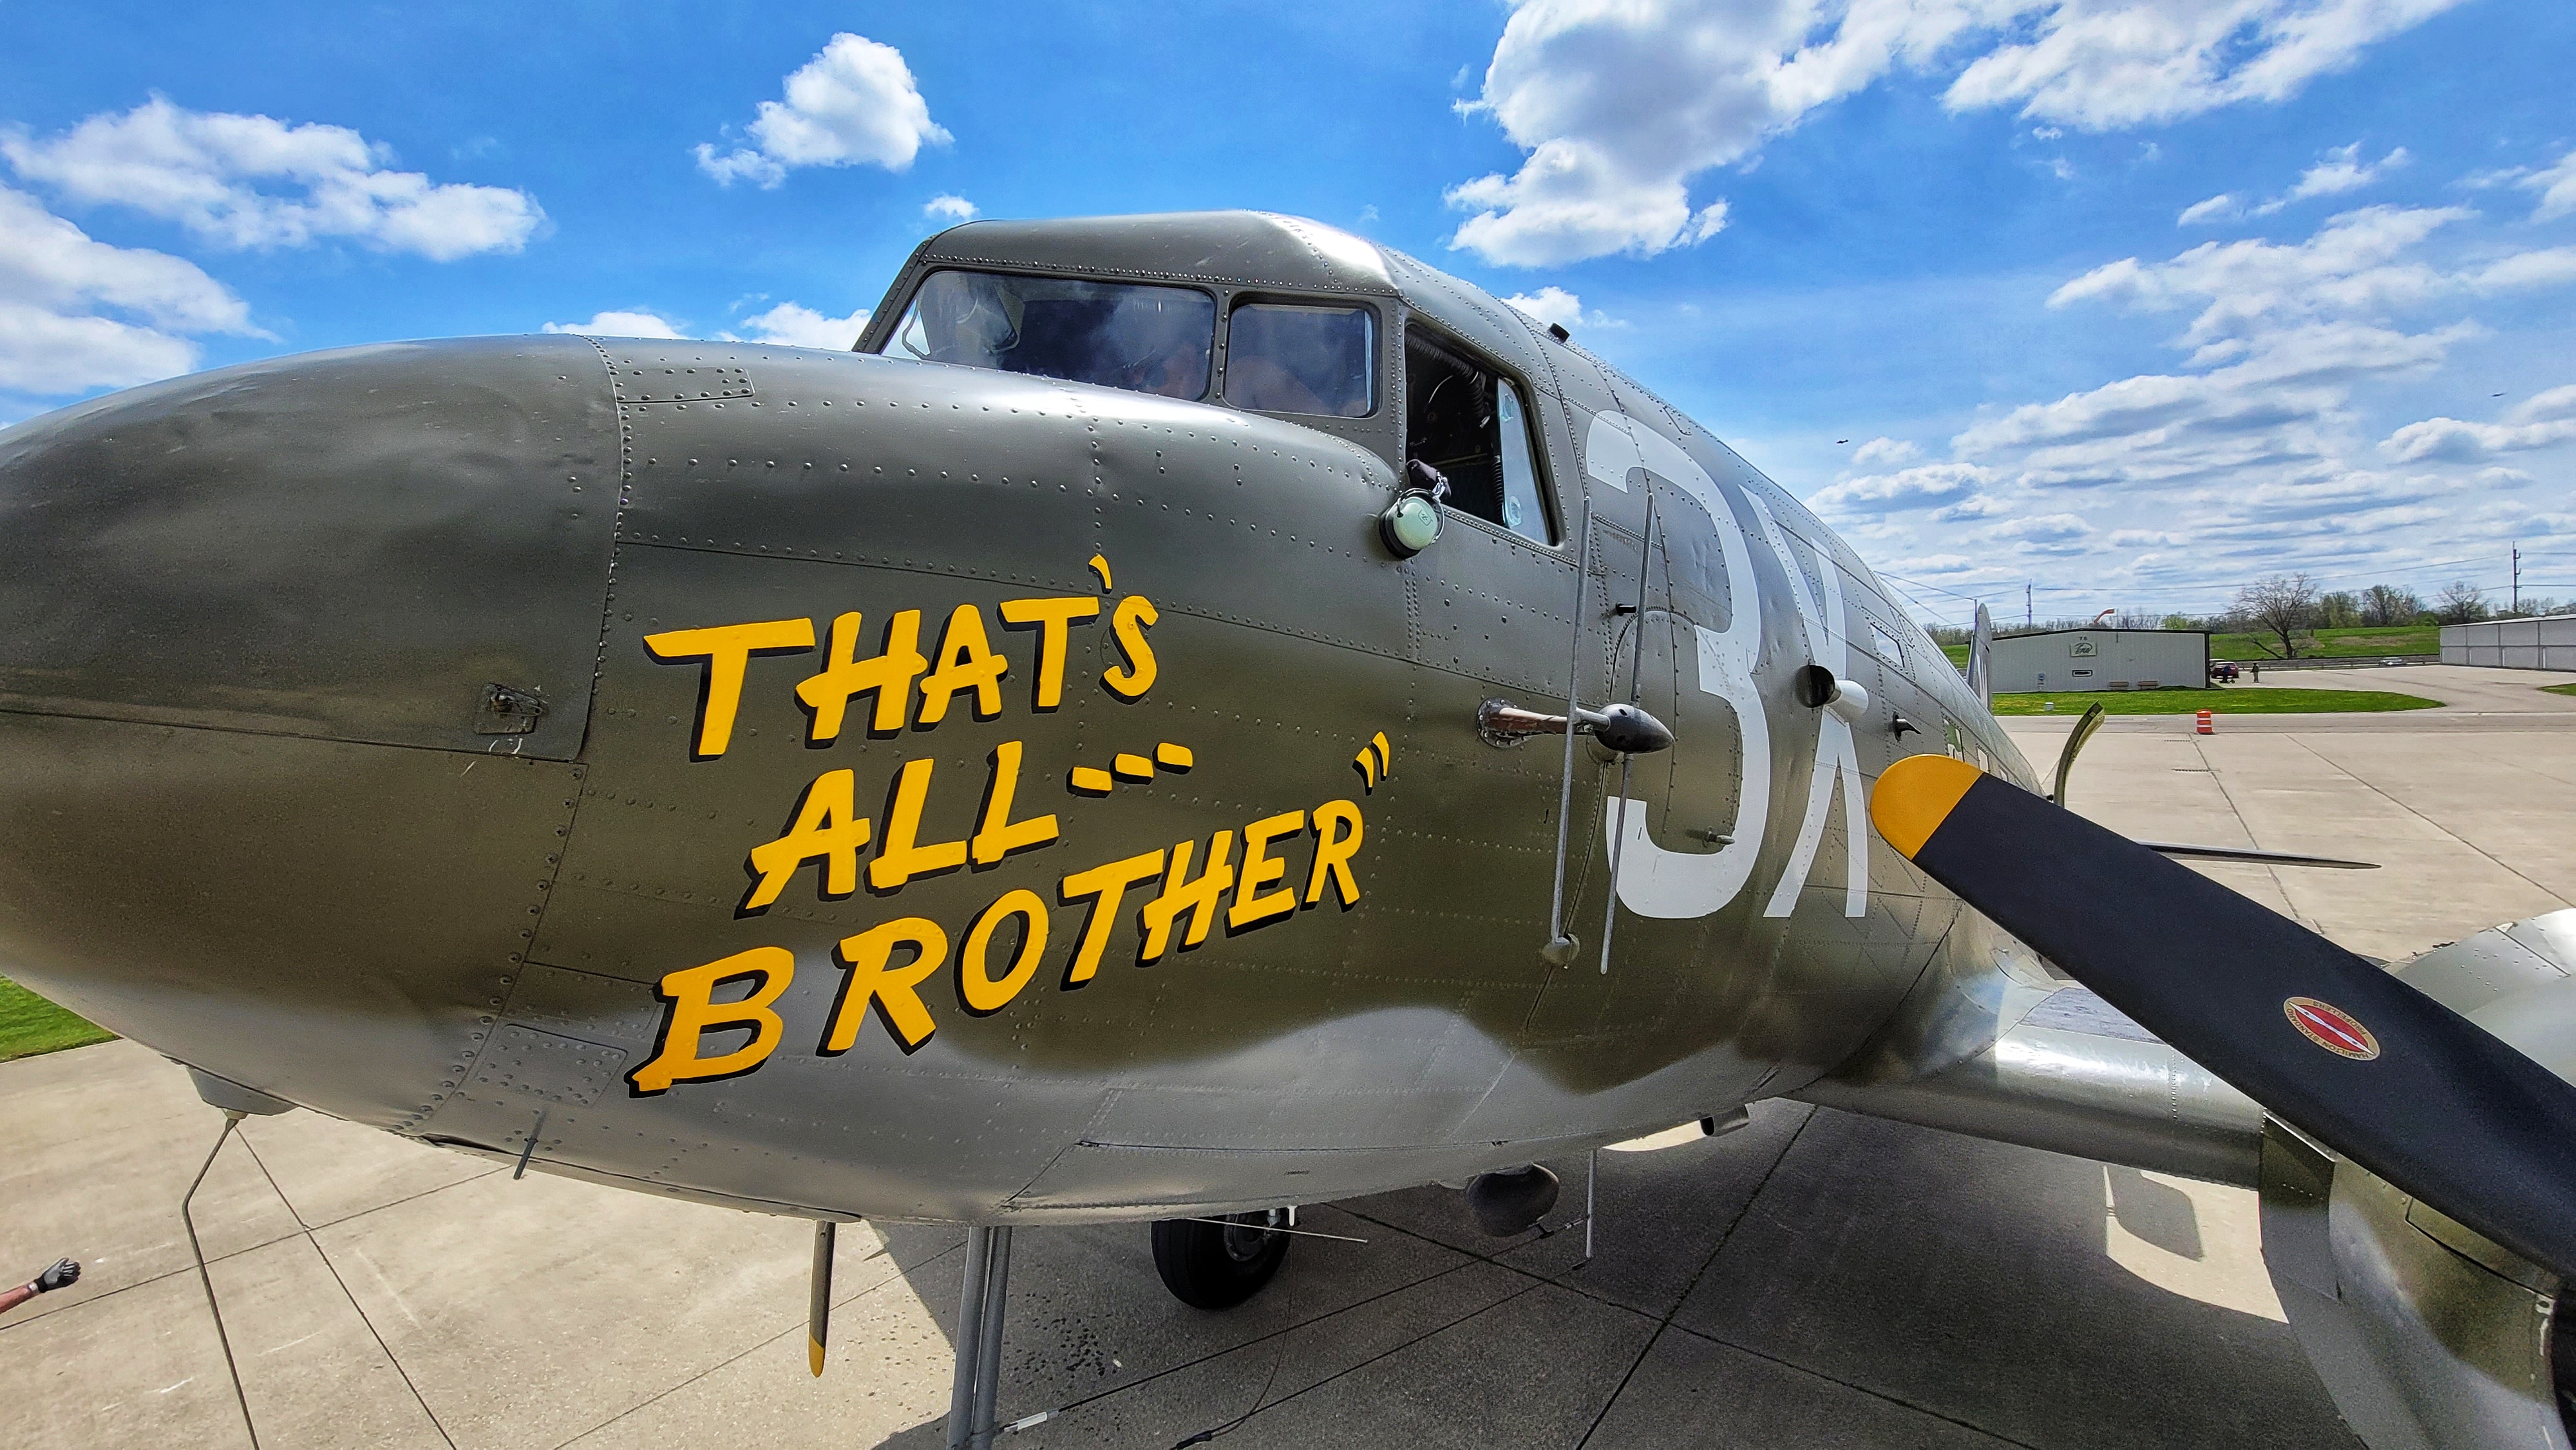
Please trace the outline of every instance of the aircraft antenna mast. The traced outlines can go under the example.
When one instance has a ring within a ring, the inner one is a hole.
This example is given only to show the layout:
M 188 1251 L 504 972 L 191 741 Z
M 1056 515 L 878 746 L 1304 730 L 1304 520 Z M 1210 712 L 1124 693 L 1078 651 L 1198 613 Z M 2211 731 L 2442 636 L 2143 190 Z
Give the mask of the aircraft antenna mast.
M 1620 761 L 1619 795 L 1611 853 L 1608 897 L 1605 908 L 1599 967 L 1600 975 L 1608 974 L 1629 803 L 1629 793 L 1634 751 L 1622 751 Z M 1647 600 L 1656 522 L 1656 498 L 1649 480 L 1641 550 L 1638 601 L 1632 612 L 1634 623 L 1629 705 L 1633 711 L 1640 703 Z M 1572 726 L 1569 720 L 1569 745 Z
M 1577 588 L 1572 616 L 1573 622 L 1566 719 L 1566 739 L 1561 786 L 1549 941 L 1543 949 L 1542 958 L 1559 967 L 1571 961 L 1577 943 L 1564 929 L 1564 901 L 1569 839 L 1570 804 L 1574 770 L 1574 723 L 1579 716 L 1580 671 L 1582 652 L 1583 608 L 1589 567 L 1591 498 L 1586 497 L 1580 513 Z

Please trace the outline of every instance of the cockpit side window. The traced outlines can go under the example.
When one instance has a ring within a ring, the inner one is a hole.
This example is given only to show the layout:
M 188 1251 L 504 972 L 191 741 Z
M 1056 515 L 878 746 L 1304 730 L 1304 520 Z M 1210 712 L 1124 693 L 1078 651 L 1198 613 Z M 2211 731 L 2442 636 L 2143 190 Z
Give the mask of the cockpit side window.
M 1449 506 L 1510 529 L 1541 544 L 1553 544 L 1557 538 L 1539 476 L 1529 408 L 1517 383 L 1418 329 L 1408 329 L 1406 344 L 1406 446 L 1408 460 L 1418 460 L 1441 472 L 1450 482 Z
M 1190 288 L 1112 283 L 962 270 L 932 272 L 917 288 L 893 336 L 892 349 L 919 359 L 1114 387 L 1182 399 L 1201 399 L 1208 394 L 1214 345 L 1215 301 L 1209 294 Z
M 1249 410 L 1353 418 L 1368 416 L 1375 408 L 1376 316 L 1368 307 L 1249 302 L 1236 306 L 1229 316 L 1224 392 L 1227 403 Z

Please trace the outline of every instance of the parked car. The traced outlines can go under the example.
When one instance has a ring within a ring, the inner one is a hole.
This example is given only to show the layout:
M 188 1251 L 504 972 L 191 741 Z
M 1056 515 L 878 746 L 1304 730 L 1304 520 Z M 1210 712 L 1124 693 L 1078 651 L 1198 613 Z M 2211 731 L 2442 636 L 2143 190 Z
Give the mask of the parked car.
M 2239 677 L 2239 666 L 2232 662 L 2213 662 L 2209 667 L 2209 676 L 2212 681 L 2218 683 L 2235 683 Z
M 2400 666 L 2408 663 L 2403 658 L 2393 657 L 2382 657 L 2378 663 L 2382 666 Z

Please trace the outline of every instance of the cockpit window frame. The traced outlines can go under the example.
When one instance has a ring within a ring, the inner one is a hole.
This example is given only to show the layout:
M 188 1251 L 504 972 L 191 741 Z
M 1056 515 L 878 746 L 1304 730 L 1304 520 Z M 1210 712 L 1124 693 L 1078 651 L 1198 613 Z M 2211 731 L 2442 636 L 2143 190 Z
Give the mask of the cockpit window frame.
M 1206 400 L 1240 411 L 1302 423 L 1320 420 L 1349 426 L 1388 417 L 1390 351 L 1399 359 L 1401 351 L 1389 348 L 1386 312 L 1374 297 L 1363 295 L 1321 295 L 1250 287 L 1228 290 L 1222 295 L 1214 383 Z M 1370 318 L 1374 344 L 1371 365 L 1371 406 L 1367 412 L 1353 415 L 1300 413 L 1250 407 L 1232 400 L 1229 391 L 1234 315 L 1241 307 L 1262 305 L 1366 312 Z
M 1047 281 L 1079 282 L 1100 286 L 1152 287 L 1194 292 L 1208 299 L 1215 311 L 1207 382 L 1199 396 L 1174 400 L 1212 406 L 1221 406 L 1226 330 L 1235 293 L 1194 281 L 1154 276 L 1134 276 L 1088 269 L 1066 269 L 997 264 L 943 257 L 920 267 L 916 274 L 897 278 L 901 300 L 887 310 L 889 318 L 884 334 L 872 348 L 865 347 L 867 337 L 863 331 L 859 352 L 909 361 L 930 361 L 891 351 L 900 336 L 903 319 L 909 315 L 923 288 L 942 272 L 962 272 Z M 1106 384 L 1084 383 L 998 369 L 984 370 L 1081 386 L 1099 386 L 1150 397 L 1168 396 Z M 973 367 L 968 364 L 938 364 Z
M 1409 352 L 1413 331 L 1418 327 L 1435 348 L 1514 386 L 1525 414 L 1523 422 L 1548 538 L 1537 538 L 1464 509 L 1444 509 L 1447 516 L 1532 549 L 1561 555 L 1570 549 L 1571 526 L 1566 517 L 1563 491 L 1553 469 L 1557 451 L 1551 446 L 1543 414 L 1557 399 L 1552 391 L 1538 387 L 1522 369 L 1506 364 L 1444 327 L 1431 315 L 1411 307 L 1404 311 L 1401 330 L 1388 340 L 1387 350 L 1395 370 L 1384 383 L 1387 397 L 1402 398 L 1409 411 L 1411 395 Z M 1398 413 L 1395 442 L 1400 468 L 1410 456 L 1408 438 L 1412 421 L 1408 413 Z

